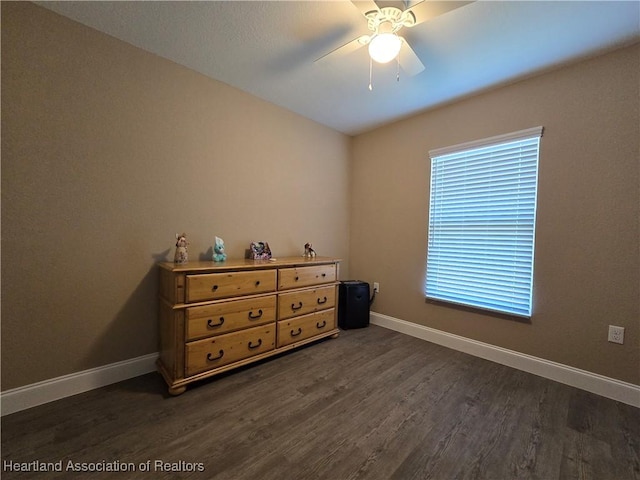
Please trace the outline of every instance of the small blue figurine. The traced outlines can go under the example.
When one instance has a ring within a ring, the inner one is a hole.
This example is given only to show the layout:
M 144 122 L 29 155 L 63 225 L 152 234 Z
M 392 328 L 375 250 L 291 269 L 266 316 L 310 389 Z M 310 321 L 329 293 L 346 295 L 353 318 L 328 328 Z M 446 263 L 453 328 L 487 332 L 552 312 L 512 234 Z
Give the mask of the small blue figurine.
M 215 243 L 213 249 L 214 250 L 213 257 L 213 261 L 218 262 L 222 262 L 226 260 L 227 256 L 224 250 L 224 240 L 216 236 L 215 239 Z

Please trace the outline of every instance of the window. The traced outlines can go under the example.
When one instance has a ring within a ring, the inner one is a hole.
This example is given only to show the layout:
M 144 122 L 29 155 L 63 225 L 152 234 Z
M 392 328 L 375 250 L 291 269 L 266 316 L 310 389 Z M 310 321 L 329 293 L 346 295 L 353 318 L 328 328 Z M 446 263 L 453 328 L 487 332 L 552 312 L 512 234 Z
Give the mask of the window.
M 531 316 L 537 182 L 539 143 L 543 128 L 537 127 L 513 133 L 430 151 L 431 163 L 431 184 L 425 293 L 427 298 L 527 317 Z

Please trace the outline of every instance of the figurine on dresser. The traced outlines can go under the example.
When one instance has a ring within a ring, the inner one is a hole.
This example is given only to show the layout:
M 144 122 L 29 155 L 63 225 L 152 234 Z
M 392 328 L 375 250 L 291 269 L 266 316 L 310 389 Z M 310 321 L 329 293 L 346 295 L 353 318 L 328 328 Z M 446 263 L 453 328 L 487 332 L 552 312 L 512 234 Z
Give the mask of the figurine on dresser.
M 250 258 L 257 260 L 270 260 L 272 257 L 272 255 L 268 242 L 252 242 L 250 245 Z
M 224 243 L 223 239 L 216 236 L 214 245 L 213 250 L 214 251 L 213 256 L 213 261 L 218 262 L 222 262 L 227 259 L 227 255 L 225 252 Z
M 312 258 L 316 257 L 316 253 L 314 249 L 313 248 L 311 243 L 306 243 L 304 247 L 305 251 L 303 256 L 306 258 Z
M 188 263 L 188 249 L 187 251 L 188 242 L 186 238 L 186 233 L 176 234 L 176 249 L 174 257 L 174 263 Z

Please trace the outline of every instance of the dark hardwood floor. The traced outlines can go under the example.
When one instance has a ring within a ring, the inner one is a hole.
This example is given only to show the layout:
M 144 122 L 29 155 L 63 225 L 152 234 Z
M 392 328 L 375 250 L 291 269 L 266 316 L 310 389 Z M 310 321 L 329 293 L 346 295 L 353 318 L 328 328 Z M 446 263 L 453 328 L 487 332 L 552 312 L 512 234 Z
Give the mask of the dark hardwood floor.
M 408 479 L 640 479 L 640 409 L 375 326 L 342 332 L 339 338 L 327 340 L 192 386 L 181 396 L 169 397 L 161 377 L 154 373 L 7 416 L 2 418 L 2 479 L 95 478 L 141 479 L 154 478 L 293 480 Z M 51 462 L 62 467 L 63 472 L 29 473 L 8 471 L 9 462 Z M 69 471 L 69 461 L 77 468 L 128 466 L 129 471 L 102 473 Z M 140 471 L 149 464 L 151 472 Z

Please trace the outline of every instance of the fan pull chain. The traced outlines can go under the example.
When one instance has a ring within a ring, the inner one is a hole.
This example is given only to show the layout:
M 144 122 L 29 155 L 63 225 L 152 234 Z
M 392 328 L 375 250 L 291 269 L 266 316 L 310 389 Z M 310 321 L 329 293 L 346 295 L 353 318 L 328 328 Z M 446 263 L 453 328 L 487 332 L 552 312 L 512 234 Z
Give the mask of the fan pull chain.
M 370 56 L 370 66 L 369 77 L 370 75 L 369 81 L 369 85 L 368 87 L 371 92 L 373 90 L 372 83 L 372 59 Z
M 395 58 L 397 58 L 397 74 L 396 81 L 399 82 L 400 78 L 400 74 L 399 76 L 400 70 L 399 55 Z

